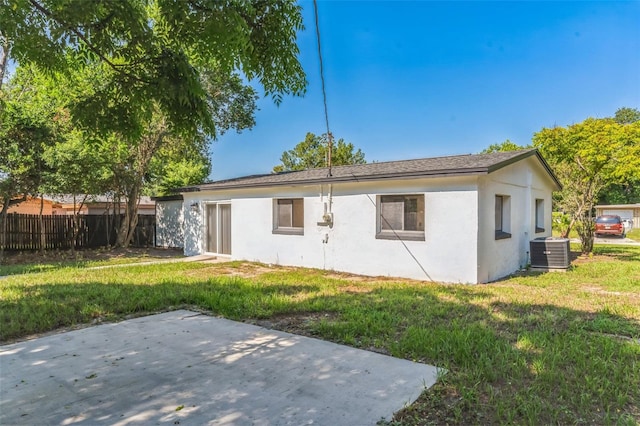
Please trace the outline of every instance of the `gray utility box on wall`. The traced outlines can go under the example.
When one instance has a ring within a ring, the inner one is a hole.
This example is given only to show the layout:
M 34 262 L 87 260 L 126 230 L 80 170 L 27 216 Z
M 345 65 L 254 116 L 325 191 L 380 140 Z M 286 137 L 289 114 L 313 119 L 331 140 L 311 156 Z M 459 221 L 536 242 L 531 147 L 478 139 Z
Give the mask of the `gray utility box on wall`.
M 550 270 L 555 269 L 567 269 L 570 265 L 570 243 L 569 239 L 564 238 L 543 237 L 530 240 L 531 268 Z

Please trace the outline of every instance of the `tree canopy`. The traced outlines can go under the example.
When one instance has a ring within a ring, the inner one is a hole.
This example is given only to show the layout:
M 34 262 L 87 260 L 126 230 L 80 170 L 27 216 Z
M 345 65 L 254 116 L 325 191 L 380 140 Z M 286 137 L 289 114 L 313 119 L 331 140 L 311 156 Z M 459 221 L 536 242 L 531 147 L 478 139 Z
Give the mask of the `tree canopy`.
M 134 229 L 139 194 L 153 190 L 166 192 L 175 186 L 199 183 L 209 174 L 208 143 L 229 129 L 240 131 L 253 126 L 257 94 L 247 82 L 257 82 L 277 104 L 285 94 L 301 95 L 305 91 L 306 79 L 298 58 L 297 33 L 302 27 L 301 9 L 294 0 L 240 2 L 233 0 L 134 0 L 104 1 L 0 0 L 0 78 L 5 74 L 8 59 L 18 64 L 18 74 L 29 68 L 37 78 L 29 90 L 53 105 L 41 114 L 31 114 L 29 110 L 39 108 L 26 96 L 7 100 L 3 90 L 0 98 L 2 167 L 0 171 L 0 187 L 24 192 L 41 191 L 45 187 L 52 191 L 105 191 L 112 194 L 115 201 L 126 200 L 125 219 L 118 235 L 118 245 L 126 245 Z M 74 160 L 73 173 L 59 176 L 60 165 Z M 53 167 L 42 186 L 42 167 Z M 89 167 L 92 173 L 82 173 L 83 167 Z M 92 182 L 77 180 L 83 176 Z
M 318 136 L 310 132 L 306 134 L 304 141 L 299 142 L 292 150 L 284 151 L 280 159 L 281 164 L 274 167 L 273 171 L 277 173 L 285 171 L 296 171 L 314 168 L 327 167 L 327 159 L 328 139 L 326 134 Z M 353 143 L 347 143 L 342 139 L 339 140 L 333 144 L 332 155 L 332 165 L 337 166 L 341 165 L 360 164 L 366 164 L 365 155 L 359 148 L 356 152 Z
M 522 149 L 531 148 L 530 144 L 526 146 L 521 146 L 513 142 L 507 139 L 501 143 L 492 144 L 487 148 L 480 152 L 483 154 L 498 152 L 503 152 L 520 150 Z
M 226 81 L 239 70 L 250 80 L 256 80 L 278 104 L 286 94 L 303 94 L 306 86 L 305 75 L 298 59 L 297 31 L 303 29 L 301 9 L 293 0 L 239 2 L 231 0 L 197 0 L 183 1 L 161 0 L 77 1 L 41 0 L 0 0 L 0 39 L 3 43 L 3 52 L 10 51 L 10 57 L 21 65 L 33 63 L 50 72 L 73 73 L 77 68 L 99 65 L 101 74 L 96 84 L 72 105 L 73 115 L 88 127 L 107 133 L 114 131 L 126 136 L 143 134 L 153 112 L 157 111 L 164 116 L 172 131 L 192 134 L 199 130 L 214 138 L 217 134 L 216 102 L 208 85 L 215 81 Z
M 173 188 L 202 182 L 210 172 L 208 153 L 209 139 L 203 130 L 186 134 L 174 130 L 167 119 L 155 104 L 141 134 L 134 138 L 115 131 L 98 134 L 88 131 L 73 120 L 70 106 L 77 99 L 92 90 L 103 70 L 100 66 L 80 68 L 66 73 L 64 79 L 59 72 L 43 72 L 38 66 L 19 66 L 8 83 L 2 101 L 5 106 L 0 112 L 0 192 L 5 201 L 18 196 L 43 194 L 110 194 L 117 204 L 121 201 L 126 203 L 125 217 L 118 235 L 118 245 L 127 245 L 136 227 L 138 197 L 143 193 L 167 193 Z M 218 76 L 205 70 L 206 89 L 210 91 L 210 109 L 221 133 L 230 129 L 240 130 L 254 125 L 255 93 L 252 88 L 245 86 L 238 75 Z M 5 207 L 9 203 L 0 201 Z
M 609 185 L 640 181 L 640 121 L 622 124 L 613 118 L 598 119 L 588 118 L 582 122 L 565 127 L 545 128 L 534 134 L 533 142 L 553 168 L 564 187 L 558 200 L 560 209 L 569 214 L 572 218 L 567 235 L 573 224 L 578 224 L 578 230 L 581 236 L 584 252 L 590 252 L 593 244 L 593 233 L 592 212 L 602 190 Z
M 614 119 L 617 123 L 622 124 L 629 124 L 640 121 L 640 112 L 638 109 L 626 107 L 622 107 L 615 112 Z
M 44 151 L 59 141 L 67 123 L 67 117 L 58 109 L 56 100 L 62 95 L 53 86 L 50 95 L 45 95 L 42 90 L 35 90 L 36 86 L 45 87 L 47 80 L 30 68 L 26 68 L 15 76 L 12 82 L 3 89 L 2 106 L 0 113 L 0 200 L 4 211 L 9 206 L 10 200 L 18 196 L 34 195 L 39 193 L 46 167 L 43 157 Z

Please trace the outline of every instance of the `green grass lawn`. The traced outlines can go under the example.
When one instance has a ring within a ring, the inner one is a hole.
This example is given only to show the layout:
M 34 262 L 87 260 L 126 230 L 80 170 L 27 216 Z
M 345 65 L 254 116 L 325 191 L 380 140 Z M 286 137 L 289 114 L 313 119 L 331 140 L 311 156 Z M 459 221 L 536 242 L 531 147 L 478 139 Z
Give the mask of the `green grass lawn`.
M 640 228 L 634 228 L 632 229 L 626 233 L 626 237 L 630 239 L 637 241 L 635 242 L 640 242 Z M 570 233 L 569 238 L 574 239 L 578 239 L 580 238 L 575 228 L 573 228 Z M 553 232 L 553 236 L 556 237 L 560 237 L 560 232 L 555 230 Z
M 140 263 L 154 261 L 166 261 L 183 257 L 179 251 L 171 250 L 155 249 L 151 250 L 125 249 L 97 249 L 93 250 L 79 250 L 74 253 L 67 251 L 39 253 L 35 252 L 31 253 L 6 254 L 0 263 L 0 276 L 49 271 L 65 268 L 85 268 Z
M 640 242 L 640 228 L 634 228 L 627 232 L 627 238 L 633 239 L 634 240 L 638 242 Z
M 449 372 L 416 402 L 396 415 L 392 425 L 454 424 L 639 424 L 640 412 L 640 247 L 597 246 L 595 256 L 577 260 L 569 272 L 518 276 L 487 285 L 467 286 L 368 278 L 316 270 L 278 267 L 268 268 L 263 265 L 237 262 L 224 264 L 180 263 L 95 270 L 67 267 L 6 277 L 0 280 L 0 341 L 7 342 L 55 329 L 184 307 L 200 309 L 235 320 L 245 320 L 445 368 Z

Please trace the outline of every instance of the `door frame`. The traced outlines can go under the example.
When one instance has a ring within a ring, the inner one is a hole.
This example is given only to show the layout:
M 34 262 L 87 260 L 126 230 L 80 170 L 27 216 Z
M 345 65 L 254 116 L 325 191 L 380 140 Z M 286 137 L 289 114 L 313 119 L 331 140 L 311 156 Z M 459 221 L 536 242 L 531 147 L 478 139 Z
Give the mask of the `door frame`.
M 219 257 L 231 257 L 231 243 L 230 246 L 230 254 L 219 253 L 222 244 L 222 229 L 223 223 L 221 219 L 221 209 L 217 206 L 224 205 L 228 205 L 231 210 L 231 200 L 217 200 L 215 201 L 207 201 L 203 202 L 203 210 L 204 208 L 203 217 L 203 253 L 206 254 L 215 255 Z M 216 224 L 217 228 L 216 233 L 217 238 L 216 245 L 218 252 L 212 252 L 208 251 L 209 219 L 209 206 L 211 206 L 215 204 Z M 231 230 L 229 230 L 229 235 L 231 235 Z M 234 240 L 231 237 L 231 242 Z

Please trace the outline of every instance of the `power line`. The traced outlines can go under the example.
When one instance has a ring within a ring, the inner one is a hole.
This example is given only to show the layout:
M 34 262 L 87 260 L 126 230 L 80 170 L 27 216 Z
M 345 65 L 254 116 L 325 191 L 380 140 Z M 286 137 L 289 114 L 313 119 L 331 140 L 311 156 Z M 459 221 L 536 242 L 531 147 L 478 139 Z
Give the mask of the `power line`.
M 398 240 L 399 240 L 405 249 L 429 280 L 430 281 L 434 281 L 424 267 L 411 250 L 402 238 L 388 221 L 386 217 L 385 218 L 381 211 L 380 215 L 381 219 L 385 222 L 396 238 Z M 365 194 L 369 200 L 377 211 L 377 207 L 376 203 L 369 194 Z M 351 175 L 359 184 L 360 180 L 351 172 Z
M 318 11 L 317 0 L 313 0 L 315 17 L 315 24 L 317 39 L 317 44 L 320 70 L 321 84 L 323 97 L 325 121 L 327 131 L 328 145 L 327 165 L 328 167 L 328 176 L 332 176 L 331 162 L 332 158 L 332 135 L 330 131 L 329 122 L 327 102 L 324 73 L 323 60 L 321 48 L 321 39 L 319 25 Z

